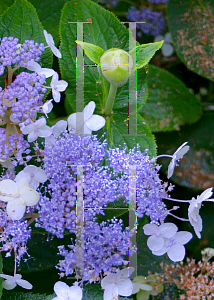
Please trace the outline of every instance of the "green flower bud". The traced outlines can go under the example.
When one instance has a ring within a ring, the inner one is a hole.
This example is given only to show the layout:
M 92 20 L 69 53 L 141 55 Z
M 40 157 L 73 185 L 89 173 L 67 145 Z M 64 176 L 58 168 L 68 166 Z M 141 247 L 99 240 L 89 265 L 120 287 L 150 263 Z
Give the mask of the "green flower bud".
M 108 50 L 102 55 L 100 59 L 100 63 L 102 74 L 114 87 L 120 87 L 124 85 L 126 83 L 133 68 L 133 61 L 131 56 L 125 51 L 121 49 L 113 48 Z

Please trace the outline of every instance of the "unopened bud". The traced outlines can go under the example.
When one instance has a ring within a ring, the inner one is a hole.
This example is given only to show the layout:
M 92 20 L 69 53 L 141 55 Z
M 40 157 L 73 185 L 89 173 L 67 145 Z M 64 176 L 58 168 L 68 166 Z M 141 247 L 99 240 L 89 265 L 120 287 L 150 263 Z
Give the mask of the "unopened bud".
M 133 61 L 131 56 L 125 51 L 121 49 L 113 48 L 108 50 L 101 56 L 100 60 L 101 70 L 103 75 L 112 85 L 116 87 L 120 87 L 124 85 L 126 83 L 133 68 Z

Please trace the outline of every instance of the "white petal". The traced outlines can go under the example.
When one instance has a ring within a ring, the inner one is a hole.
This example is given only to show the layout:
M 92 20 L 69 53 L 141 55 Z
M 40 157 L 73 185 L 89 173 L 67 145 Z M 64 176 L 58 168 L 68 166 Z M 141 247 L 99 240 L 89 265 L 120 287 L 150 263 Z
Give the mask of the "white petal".
M 104 292 L 103 299 L 106 300 L 112 300 L 113 296 L 113 291 L 115 290 L 115 286 L 113 283 L 112 285 L 105 289 Z
M 74 113 L 69 116 L 67 120 L 68 124 L 68 126 L 77 131 L 82 130 L 80 129 L 84 127 L 84 120 L 83 113 L 81 112 L 76 112 L 78 113 Z
M 158 251 L 162 248 L 164 244 L 164 240 L 163 237 L 159 236 L 159 237 L 155 235 L 153 235 L 149 237 L 147 241 L 147 245 L 150 250 L 153 251 Z
M 29 187 L 29 183 L 27 178 L 25 177 L 21 177 L 18 181 L 17 179 L 17 184 L 19 191 L 19 195 L 20 193 L 20 191 L 25 188 L 28 187 Z
M 101 280 L 101 286 L 103 289 L 107 289 L 110 285 L 114 284 L 114 281 L 115 283 L 117 277 L 115 273 L 111 273 L 113 274 L 110 274 L 105 277 Z
M 158 230 L 158 226 L 154 224 L 147 224 L 143 226 L 144 234 L 147 235 L 151 235 L 155 234 Z
M 22 279 L 18 279 L 17 281 L 16 279 L 16 283 L 23 288 L 28 289 L 32 289 L 33 288 L 32 284 L 31 284 L 27 281 Z
M 0 274 L 0 278 L 1 277 L 8 280 L 14 280 L 14 276 L 4 274 Z
M 164 223 L 159 226 L 159 230 L 161 235 L 166 238 L 170 238 L 176 233 L 178 229 L 176 225 L 173 223 Z
M 37 132 L 33 131 L 31 131 L 28 135 L 28 137 L 27 138 L 29 143 L 33 142 L 34 141 L 38 138 Z
M 175 237 L 173 237 L 177 243 L 185 244 L 189 242 L 192 238 L 193 237 L 191 233 L 186 231 L 180 231 L 176 233 Z
M 47 126 L 42 127 L 44 128 L 38 129 L 37 133 L 39 137 L 43 137 L 44 138 L 51 135 L 52 134 L 52 130 L 51 127 L 50 127 L 46 125 Z
M 81 300 L 82 298 L 82 289 L 78 286 L 71 286 L 70 288 L 69 286 L 70 294 L 70 298 L 68 299 L 73 300 Z
M 53 108 L 53 104 L 52 103 L 53 99 L 52 99 L 48 101 L 42 106 L 42 109 L 43 113 L 47 114 L 47 113 L 51 112 L 51 111 Z M 47 118 L 47 115 L 46 116 Z
M 118 294 L 122 296 L 130 296 L 132 294 L 133 286 L 132 281 L 129 279 L 122 279 L 122 280 L 120 279 L 117 284 L 118 290 Z
M 37 182 L 42 183 L 46 182 L 47 180 L 47 176 L 45 172 L 45 171 L 40 168 L 37 169 L 39 170 L 35 173 L 34 178 Z
M 38 171 L 38 167 L 37 167 L 34 165 L 29 165 L 27 166 L 22 170 L 26 173 L 30 173 L 28 174 L 35 173 Z
M 90 130 L 95 131 L 96 131 L 102 128 L 105 124 L 105 119 L 101 116 L 97 115 L 93 115 L 90 119 L 85 122 L 86 125 Z
M 189 151 L 190 147 L 191 146 L 186 146 L 184 147 L 180 150 L 178 151 L 176 155 L 176 159 L 180 159 L 181 158 Z
M 174 49 L 172 45 L 168 43 L 164 43 L 162 46 L 161 50 L 163 55 L 166 57 L 168 57 L 172 55 L 174 51 Z
M 169 179 L 173 174 L 175 166 L 175 161 L 176 160 L 172 159 L 168 167 L 168 171 L 167 178 Z
M 152 251 L 153 254 L 157 256 L 161 256 L 167 252 L 169 248 L 168 248 L 164 246 L 159 250 L 157 251 Z
M 56 139 L 55 138 L 53 135 L 51 135 L 45 138 L 45 145 L 49 144 L 50 142 L 50 144 L 55 142 Z
M 202 202 L 203 201 L 206 199 L 210 198 L 212 196 L 213 192 L 212 193 L 212 188 L 209 188 L 207 189 L 201 194 L 197 200 L 198 201 Z
M 61 58 L 62 56 L 60 51 L 53 45 L 52 44 L 51 49 L 53 53 L 56 57 Z
M 7 205 L 7 213 L 9 217 L 13 220 L 19 220 L 23 217 L 25 213 L 26 207 L 21 201 L 17 200 L 12 200 L 14 201 L 9 201 Z
M 20 191 L 20 199 L 24 205 L 29 206 L 33 206 L 37 204 L 40 198 L 40 196 L 38 192 L 33 189 L 29 187 L 27 187 L 21 190 Z
M 60 101 L 61 96 L 59 92 L 53 89 L 52 90 L 52 94 L 53 98 L 56 103 L 59 103 Z
M 19 172 L 16 176 L 14 180 L 15 181 L 17 182 L 18 181 L 22 178 L 26 178 L 28 181 L 29 183 L 31 181 L 31 177 L 30 174 L 26 173 L 27 172 L 23 172 L 25 171 L 23 170 Z
M 159 42 L 165 39 L 164 38 L 162 35 L 159 35 L 155 37 L 154 42 Z
M 130 268 L 125 268 L 116 273 L 117 277 L 118 278 L 123 279 L 124 277 L 128 277 L 127 278 L 134 272 L 135 268 L 133 267 L 128 267 Z
M 13 181 L 9 179 L 5 179 L 5 180 L 0 181 L 0 200 L 6 202 L 13 200 L 15 196 L 19 194 L 19 192 L 17 184 Z M 5 194 L 7 195 L 4 195 Z
M 82 132 L 80 131 L 81 134 L 90 134 L 91 135 L 92 134 L 92 130 L 88 128 L 86 124 L 84 124 L 84 132 Z
M 47 79 L 48 78 L 51 77 L 55 72 L 53 69 L 45 68 L 41 68 L 40 73 L 39 71 L 39 75 L 45 75 Z
M 5 280 L 3 283 L 3 288 L 8 289 L 6 290 L 11 290 L 16 287 L 17 283 L 16 285 L 16 282 L 9 280 Z
M 54 286 L 54 291 L 58 297 L 66 299 L 66 297 L 69 291 L 69 287 L 66 283 L 59 281 L 55 283 Z
M 172 43 L 171 35 L 170 32 L 167 32 L 164 36 L 164 41 L 168 43 Z
M 68 83 L 67 82 L 63 80 L 60 80 L 56 83 L 57 91 L 61 92 L 65 91 L 66 87 L 67 89 Z
M 86 121 L 92 116 L 95 109 L 95 105 L 96 106 L 94 101 L 90 101 L 85 107 L 83 110 L 84 116 L 84 121 Z
M 170 259 L 174 262 L 182 261 L 184 259 L 185 255 L 185 247 L 182 245 L 177 244 L 172 246 L 171 246 L 169 250 L 168 249 L 167 253 Z
M 43 117 L 39 119 L 35 122 L 34 123 L 34 127 L 38 129 L 43 128 L 44 128 L 45 125 L 46 127 L 46 119 Z
M 140 282 L 135 283 L 134 281 L 133 283 L 133 287 L 132 294 L 138 293 L 140 289 Z
M 68 123 L 67 125 L 67 121 L 63 120 L 61 120 L 57 122 L 53 127 L 52 131 L 54 136 L 57 137 L 63 132 L 66 130 Z
M 23 134 L 28 134 L 33 131 L 34 131 L 34 124 L 29 124 L 29 125 L 21 127 L 20 130 L 21 130 Z
M 152 286 L 148 284 L 146 284 L 140 283 L 140 289 L 142 290 L 149 291 L 153 290 Z
M 36 62 L 34 60 L 30 60 L 28 63 L 26 68 L 31 71 L 36 72 L 38 74 L 41 70 L 42 69 L 40 65 Z

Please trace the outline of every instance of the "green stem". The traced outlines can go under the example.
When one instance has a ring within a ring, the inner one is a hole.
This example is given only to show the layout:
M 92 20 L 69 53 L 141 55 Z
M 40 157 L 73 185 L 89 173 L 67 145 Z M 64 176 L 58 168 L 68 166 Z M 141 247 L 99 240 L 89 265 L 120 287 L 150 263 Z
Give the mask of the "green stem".
M 107 116 L 111 114 L 112 109 L 114 102 L 116 94 L 117 88 L 118 87 L 116 87 L 111 84 L 110 87 L 110 88 L 108 96 L 104 110 L 104 114 Z

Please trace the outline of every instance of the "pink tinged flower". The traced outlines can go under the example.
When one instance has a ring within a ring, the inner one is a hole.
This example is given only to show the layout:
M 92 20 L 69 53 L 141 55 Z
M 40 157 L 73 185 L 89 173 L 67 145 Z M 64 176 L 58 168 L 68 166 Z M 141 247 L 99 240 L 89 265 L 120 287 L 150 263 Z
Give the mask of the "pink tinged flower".
M 48 115 L 49 111 L 50 113 L 53 107 L 53 104 L 52 103 L 53 99 L 46 101 L 42 107 L 42 111 L 46 116 L 48 119 L 47 113 Z
M 60 92 L 66 91 L 64 90 L 67 88 L 68 84 L 66 81 L 62 80 L 58 80 L 59 78 L 58 73 L 55 72 L 53 75 L 50 85 L 52 89 L 52 92 L 53 98 L 56 103 L 60 102 L 60 98 L 61 98 Z
M 181 232 L 176 232 L 174 236 L 169 239 L 165 239 L 164 246 L 158 251 L 152 251 L 153 254 L 159 256 L 163 255 L 163 254 L 167 253 L 168 257 L 174 262 L 182 261 L 184 259 L 185 255 L 185 248 L 183 245 L 187 243 L 192 239 L 192 235 L 190 232 L 184 231 L 179 231 Z
M 1 277 L 5 279 L 6 279 L 3 283 L 3 288 L 8 289 L 6 290 L 11 290 L 17 286 L 18 285 L 22 287 L 23 288 L 28 289 L 32 289 L 33 286 L 27 281 L 22 279 L 21 280 L 22 276 L 21 274 L 16 274 L 13 276 L 2 274 L 0 274 L 0 278 Z
M 57 297 L 55 297 L 51 300 L 81 300 L 82 298 L 82 289 L 78 286 L 73 286 L 69 287 L 66 283 L 59 281 L 55 283 L 54 288 L 54 292 L 56 293 Z
M 46 68 L 42 68 L 38 63 L 33 60 L 30 60 L 28 63 L 27 67 L 26 68 L 31 71 L 35 72 L 39 75 L 45 75 L 47 79 L 48 78 L 51 77 L 56 72 L 52 69 Z
M 46 137 L 52 134 L 51 128 L 50 127 L 46 125 L 46 119 L 43 117 L 33 123 L 26 126 L 23 126 L 20 128 L 23 134 L 28 134 L 28 142 L 32 142 L 36 140 L 39 137 Z
M 105 124 L 105 119 L 101 116 L 97 115 L 93 115 L 94 109 L 95 111 L 95 106 L 96 106 L 94 101 L 90 101 L 88 105 L 86 105 L 82 112 L 78 112 L 70 115 L 67 121 L 68 121 L 68 126 L 74 129 L 78 132 L 84 130 L 84 134 L 90 134 L 93 132 L 91 131 L 96 131 L 102 128 Z
M 125 296 L 129 296 L 131 295 L 133 290 L 133 286 L 132 281 L 127 277 L 133 273 L 134 269 L 133 267 L 129 267 L 129 268 L 124 269 L 116 273 L 112 273 L 108 275 L 101 280 L 101 286 L 104 290 L 104 300 L 112 300 L 114 296 L 117 297 L 118 295 Z
M 29 184 L 27 178 L 21 178 L 16 182 L 15 182 L 9 179 L 7 179 L 0 181 L 0 200 L 4 202 L 7 202 L 7 208 L 6 208 L 8 216 L 13 220 L 20 220 L 24 215 L 26 208 L 26 206 L 35 206 L 38 202 L 40 198 L 40 196 L 38 192 L 33 189 L 29 187 Z
M 188 216 L 190 223 L 193 227 L 198 238 L 201 238 L 201 234 L 200 233 L 202 230 L 202 220 L 199 214 L 199 211 L 201 207 L 201 203 L 204 201 L 207 201 L 214 202 L 214 199 L 207 199 L 210 198 L 212 196 L 213 192 L 212 193 L 212 188 L 207 188 L 199 197 L 198 195 L 196 200 L 193 196 L 188 209 Z
M 180 160 L 183 156 L 184 155 L 188 152 L 190 148 L 189 146 L 184 146 L 189 142 L 186 142 L 184 143 L 178 148 L 174 154 L 173 153 L 172 159 L 168 167 L 168 173 L 167 177 L 168 179 L 173 175 L 174 169 L 176 165 L 176 162 Z
M 59 120 L 61 121 L 58 121 L 55 125 L 51 127 L 52 133 L 51 135 L 46 138 L 45 139 L 45 144 L 52 143 L 53 143 L 60 134 L 66 130 L 67 126 L 67 121 L 63 120 Z
M 158 226 L 154 224 L 147 224 L 143 226 L 144 234 L 147 235 L 151 235 L 148 239 L 147 241 L 147 245 L 150 250 L 153 251 L 159 251 L 164 245 L 165 238 L 171 238 L 176 233 L 178 229 L 176 225 L 172 223 L 164 223 L 159 226 Z
M 28 165 L 21 171 L 16 175 L 15 179 L 16 183 L 19 179 L 24 178 L 25 178 L 28 180 L 29 186 L 30 187 L 35 190 L 37 189 L 40 183 L 42 183 L 46 182 L 47 178 L 47 176 L 44 170 L 43 170 L 39 167 L 37 167 L 33 165 Z
M 60 52 L 55 46 L 55 45 L 52 35 L 46 32 L 48 31 L 44 30 L 44 32 L 43 30 L 46 41 L 48 45 L 51 49 L 51 50 L 56 57 L 61 58 L 62 56 Z

